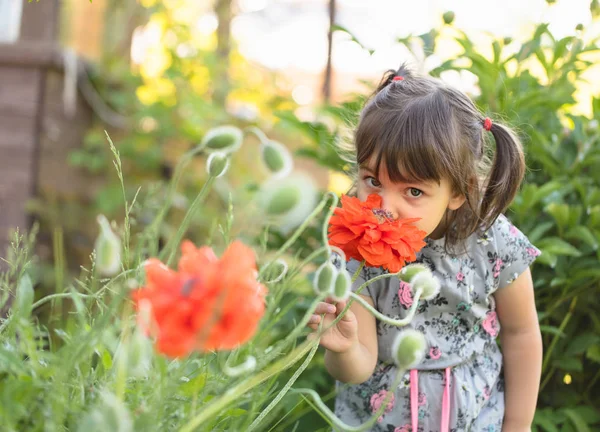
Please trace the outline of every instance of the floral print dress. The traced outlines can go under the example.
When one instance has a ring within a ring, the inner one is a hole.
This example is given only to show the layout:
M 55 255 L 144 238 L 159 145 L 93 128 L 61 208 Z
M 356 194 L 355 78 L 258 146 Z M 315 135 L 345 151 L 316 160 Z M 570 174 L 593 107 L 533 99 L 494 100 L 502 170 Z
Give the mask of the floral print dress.
M 421 300 L 414 318 L 409 326 L 424 333 L 429 344 L 427 356 L 418 367 L 418 432 L 439 432 L 445 379 L 444 370 L 450 366 L 450 431 L 501 431 L 504 408 L 504 384 L 502 372 L 502 355 L 496 342 L 500 329 L 495 310 L 494 292 L 508 285 L 530 266 L 541 252 L 502 214 L 489 230 L 476 232 L 466 240 L 467 253 L 454 257 L 444 252 L 444 239 L 434 240 L 428 239 L 427 244 L 418 255 L 417 261 L 428 265 L 441 283 L 441 292 L 429 301 Z M 378 347 L 378 360 L 374 373 L 366 382 L 356 385 L 337 383 L 338 393 L 335 404 L 335 414 L 347 424 L 357 426 L 369 419 L 381 406 L 397 371 L 391 356 L 391 347 L 397 333 L 407 327 L 399 328 L 377 321 Z M 371 297 L 377 310 L 390 317 L 405 317 L 413 301 L 410 287 L 395 277 L 375 281 L 360 293 Z M 391 432 L 411 432 L 410 374 L 407 370 L 388 405 L 372 431 Z M 385 270 L 365 266 L 353 287 L 354 291 L 366 280 L 373 278 Z M 360 264 L 352 259 L 347 265 L 348 272 L 354 273 Z

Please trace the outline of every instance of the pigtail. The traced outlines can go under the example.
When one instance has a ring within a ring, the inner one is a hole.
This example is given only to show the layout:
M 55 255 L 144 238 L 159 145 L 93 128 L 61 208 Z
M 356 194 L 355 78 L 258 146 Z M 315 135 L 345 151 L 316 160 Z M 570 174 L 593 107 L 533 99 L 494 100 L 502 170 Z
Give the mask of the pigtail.
M 389 86 L 393 82 L 395 78 L 401 77 L 403 79 L 411 77 L 411 73 L 404 62 L 397 70 L 390 69 L 385 72 L 382 78 L 375 91 L 375 95 L 381 91 Z
M 487 118 L 481 121 L 485 129 L 490 131 L 494 137 L 496 150 L 490 173 L 485 184 L 485 189 L 481 206 L 480 219 L 485 221 L 485 225 L 489 228 L 500 214 L 504 212 L 514 198 L 518 190 L 525 173 L 525 162 L 521 143 L 515 133 L 506 126 L 492 122 Z

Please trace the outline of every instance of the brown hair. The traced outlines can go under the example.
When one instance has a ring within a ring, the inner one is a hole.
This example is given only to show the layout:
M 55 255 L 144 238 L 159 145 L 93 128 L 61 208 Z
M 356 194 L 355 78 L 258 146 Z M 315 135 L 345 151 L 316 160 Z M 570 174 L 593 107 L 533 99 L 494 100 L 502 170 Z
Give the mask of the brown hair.
M 458 245 L 481 226 L 489 228 L 511 202 L 516 194 L 524 175 L 525 165 L 521 143 L 514 132 L 505 126 L 493 121 L 490 130 L 493 140 L 486 140 L 484 126 L 485 118 L 465 94 L 436 78 L 412 74 L 404 65 L 397 70 L 390 70 L 385 73 L 377 89 L 367 101 L 361 113 L 353 141 L 356 159 L 355 168 L 376 157 L 376 175 L 383 160 L 391 181 L 403 181 L 405 176 L 418 181 L 448 179 L 454 192 L 466 196 L 466 202 L 457 211 L 446 211 L 446 250 L 455 253 Z

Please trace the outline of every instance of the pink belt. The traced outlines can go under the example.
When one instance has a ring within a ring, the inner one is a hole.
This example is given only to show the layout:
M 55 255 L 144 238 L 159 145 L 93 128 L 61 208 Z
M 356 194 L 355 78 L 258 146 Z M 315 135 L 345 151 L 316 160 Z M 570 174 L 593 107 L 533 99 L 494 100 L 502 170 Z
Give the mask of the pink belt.
M 450 408 L 450 386 L 451 374 L 450 367 L 445 368 L 445 386 L 442 401 L 442 408 L 440 432 L 449 432 Z M 410 398 L 411 410 L 412 428 L 413 432 L 418 432 L 418 372 L 415 368 L 410 371 Z

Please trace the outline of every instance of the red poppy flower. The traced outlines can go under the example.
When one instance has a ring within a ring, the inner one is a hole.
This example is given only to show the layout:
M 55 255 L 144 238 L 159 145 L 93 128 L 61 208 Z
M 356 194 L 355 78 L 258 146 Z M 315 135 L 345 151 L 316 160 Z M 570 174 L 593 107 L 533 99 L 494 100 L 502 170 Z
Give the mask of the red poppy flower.
M 336 246 L 343 250 L 347 258 L 353 258 L 359 261 L 365 261 L 366 265 L 374 267 L 382 267 L 393 273 L 397 272 L 408 262 L 416 260 L 416 254 L 426 243 L 422 240 L 427 234 L 412 224 L 420 219 L 393 219 L 391 214 L 385 210 L 381 209 L 382 199 L 379 195 L 370 194 L 365 202 L 361 202 L 357 197 L 341 196 L 342 208 L 336 208 L 330 220 L 329 233 L 329 241 L 331 245 Z
M 171 357 L 179 357 L 187 355 L 193 351 L 228 350 L 246 342 L 253 336 L 265 311 L 266 288 L 257 281 L 257 270 L 253 250 L 238 241 L 232 243 L 219 260 L 210 247 L 196 248 L 190 241 L 182 243 L 182 254 L 177 271 L 172 270 L 156 259 L 150 259 L 145 266 L 147 283 L 144 288 L 134 291 L 132 295 L 138 309 L 144 311 L 144 304 L 149 306 L 149 323 L 143 323 L 147 332 L 155 337 L 157 351 Z

